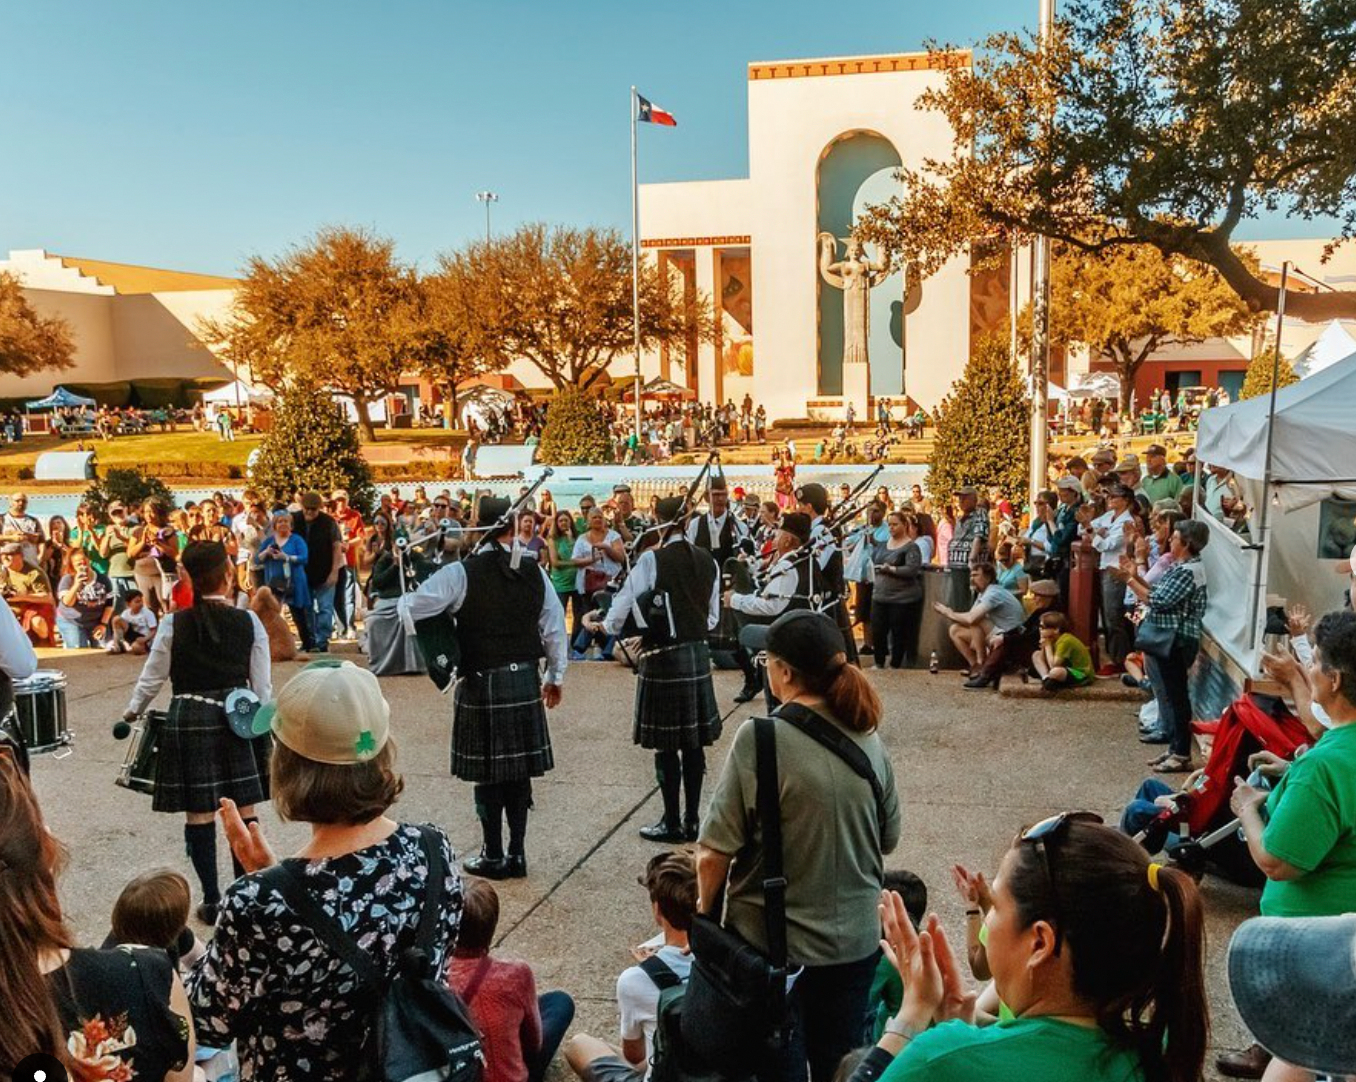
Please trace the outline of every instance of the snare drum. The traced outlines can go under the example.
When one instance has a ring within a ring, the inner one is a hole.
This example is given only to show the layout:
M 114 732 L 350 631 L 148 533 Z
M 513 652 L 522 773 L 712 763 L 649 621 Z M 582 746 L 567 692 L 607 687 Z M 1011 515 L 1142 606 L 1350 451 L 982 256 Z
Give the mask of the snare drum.
M 164 711 L 149 711 L 144 715 L 132 722 L 128 748 L 124 762 L 115 780 L 115 784 L 133 791 L 149 794 L 153 793 L 158 751 L 159 736 L 168 716 Z
M 18 729 L 30 753 L 37 754 L 52 752 L 71 744 L 72 738 L 67 723 L 66 700 L 66 678 L 63 673 L 53 670 L 39 670 L 27 679 L 14 681 L 14 710 Z

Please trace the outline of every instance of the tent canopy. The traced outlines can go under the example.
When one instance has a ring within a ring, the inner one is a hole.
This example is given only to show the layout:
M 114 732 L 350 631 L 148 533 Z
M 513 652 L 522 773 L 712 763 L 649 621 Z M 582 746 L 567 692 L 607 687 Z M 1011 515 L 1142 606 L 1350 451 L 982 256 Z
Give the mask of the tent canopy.
M 1109 373 L 1090 373 L 1082 376 L 1068 389 L 1068 396 L 1073 399 L 1086 399 L 1091 398 L 1118 399 L 1120 391 L 1120 382 L 1117 377 Z
M 1340 321 L 1335 319 L 1328 323 L 1317 339 L 1302 351 L 1293 362 L 1294 371 L 1302 378 L 1315 375 L 1352 354 L 1356 349 L 1356 334 Z
M 27 409 L 34 410 L 65 408 L 70 408 L 80 406 L 96 406 L 96 400 L 76 395 L 63 387 L 58 387 L 47 398 L 26 402 Z
M 1277 392 L 1271 469 L 1272 481 L 1278 485 L 1351 486 L 1356 480 L 1356 352 L 1315 374 Z M 1246 478 L 1262 479 L 1266 471 L 1266 446 L 1270 395 L 1263 395 L 1227 406 L 1204 411 L 1200 419 L 1196 453 L 1199 461 L 1225 467 Z
M 255 388 L 241 380 L 236 380 L 221 387 L 204 393 L 202 397 L 204 405 L 213 404 L 232 406 L 238 404 L 269 402 L 273 397 L 273 393 L 264 388 Z

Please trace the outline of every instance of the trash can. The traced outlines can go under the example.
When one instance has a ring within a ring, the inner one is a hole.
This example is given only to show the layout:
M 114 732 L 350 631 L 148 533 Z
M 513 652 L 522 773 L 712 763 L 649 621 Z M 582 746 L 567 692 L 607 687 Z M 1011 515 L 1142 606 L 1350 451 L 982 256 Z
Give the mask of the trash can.
M 951 622 L 936 612 L 933 606 L 939 602 L 957 611 L 967 611 L 973 603 L 973 592 L 969 582 L 970 573 L 967 567 L 924 567 L 923 574 L 924 599 L 919 636 L 919 646 L 913 668 L 925 668 L 929 666 L 931 654 L 935 651 L 943 670 L 960 670 L 966 667 L 965 660 L 950 640 L 948 629 Z

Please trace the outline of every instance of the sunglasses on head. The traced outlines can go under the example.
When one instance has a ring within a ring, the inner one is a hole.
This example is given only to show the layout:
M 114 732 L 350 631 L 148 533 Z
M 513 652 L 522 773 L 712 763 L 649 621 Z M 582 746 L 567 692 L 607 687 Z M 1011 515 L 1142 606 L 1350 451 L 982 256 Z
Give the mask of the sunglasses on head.
M 1019 842 L 1033 845 L 1041 855 L 1049 888 L 1056 935 L 1054 949 L 1056 956 L 1060 953 L 1063 936 L 1063 916 L 1058 887 L 1052 845 L 1062 836 L 1068 823 L 1076 821 L 1101 824 L 1105 821 L 1097 814 L 1085 811 L 1061 813 L 1043 820 L 1023 830 L 1019 836 Z

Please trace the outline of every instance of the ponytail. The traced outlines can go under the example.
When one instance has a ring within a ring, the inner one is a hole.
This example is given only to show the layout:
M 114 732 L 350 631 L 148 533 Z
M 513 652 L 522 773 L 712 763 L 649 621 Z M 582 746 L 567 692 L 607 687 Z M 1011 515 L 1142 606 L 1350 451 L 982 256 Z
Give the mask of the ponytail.
M 1203 973 L 1204 935 L 1203 908 L 1198 890 L 1188 875 L 1178 869 L 1162 868 L 1157 871 L 1158 886 L 1168 912 L 1167 928 L 1150 994 L 1154 1008 L 1140 1037 L 1140 1056 L 1148 1082 L 1197 1082 L 1209 1038 L 1208 1012 Z
M 855 732 L 866 734 L 874 732 L 878 726 L 883 712 L 882 704 L 874 687 L 858 666 L 846 663 L 845 654 L 839 653 L 821 673 L 811 674 L 802 672 L 797 674 L 811 691 L 824 697 L 829 712 L 846 727 Z

